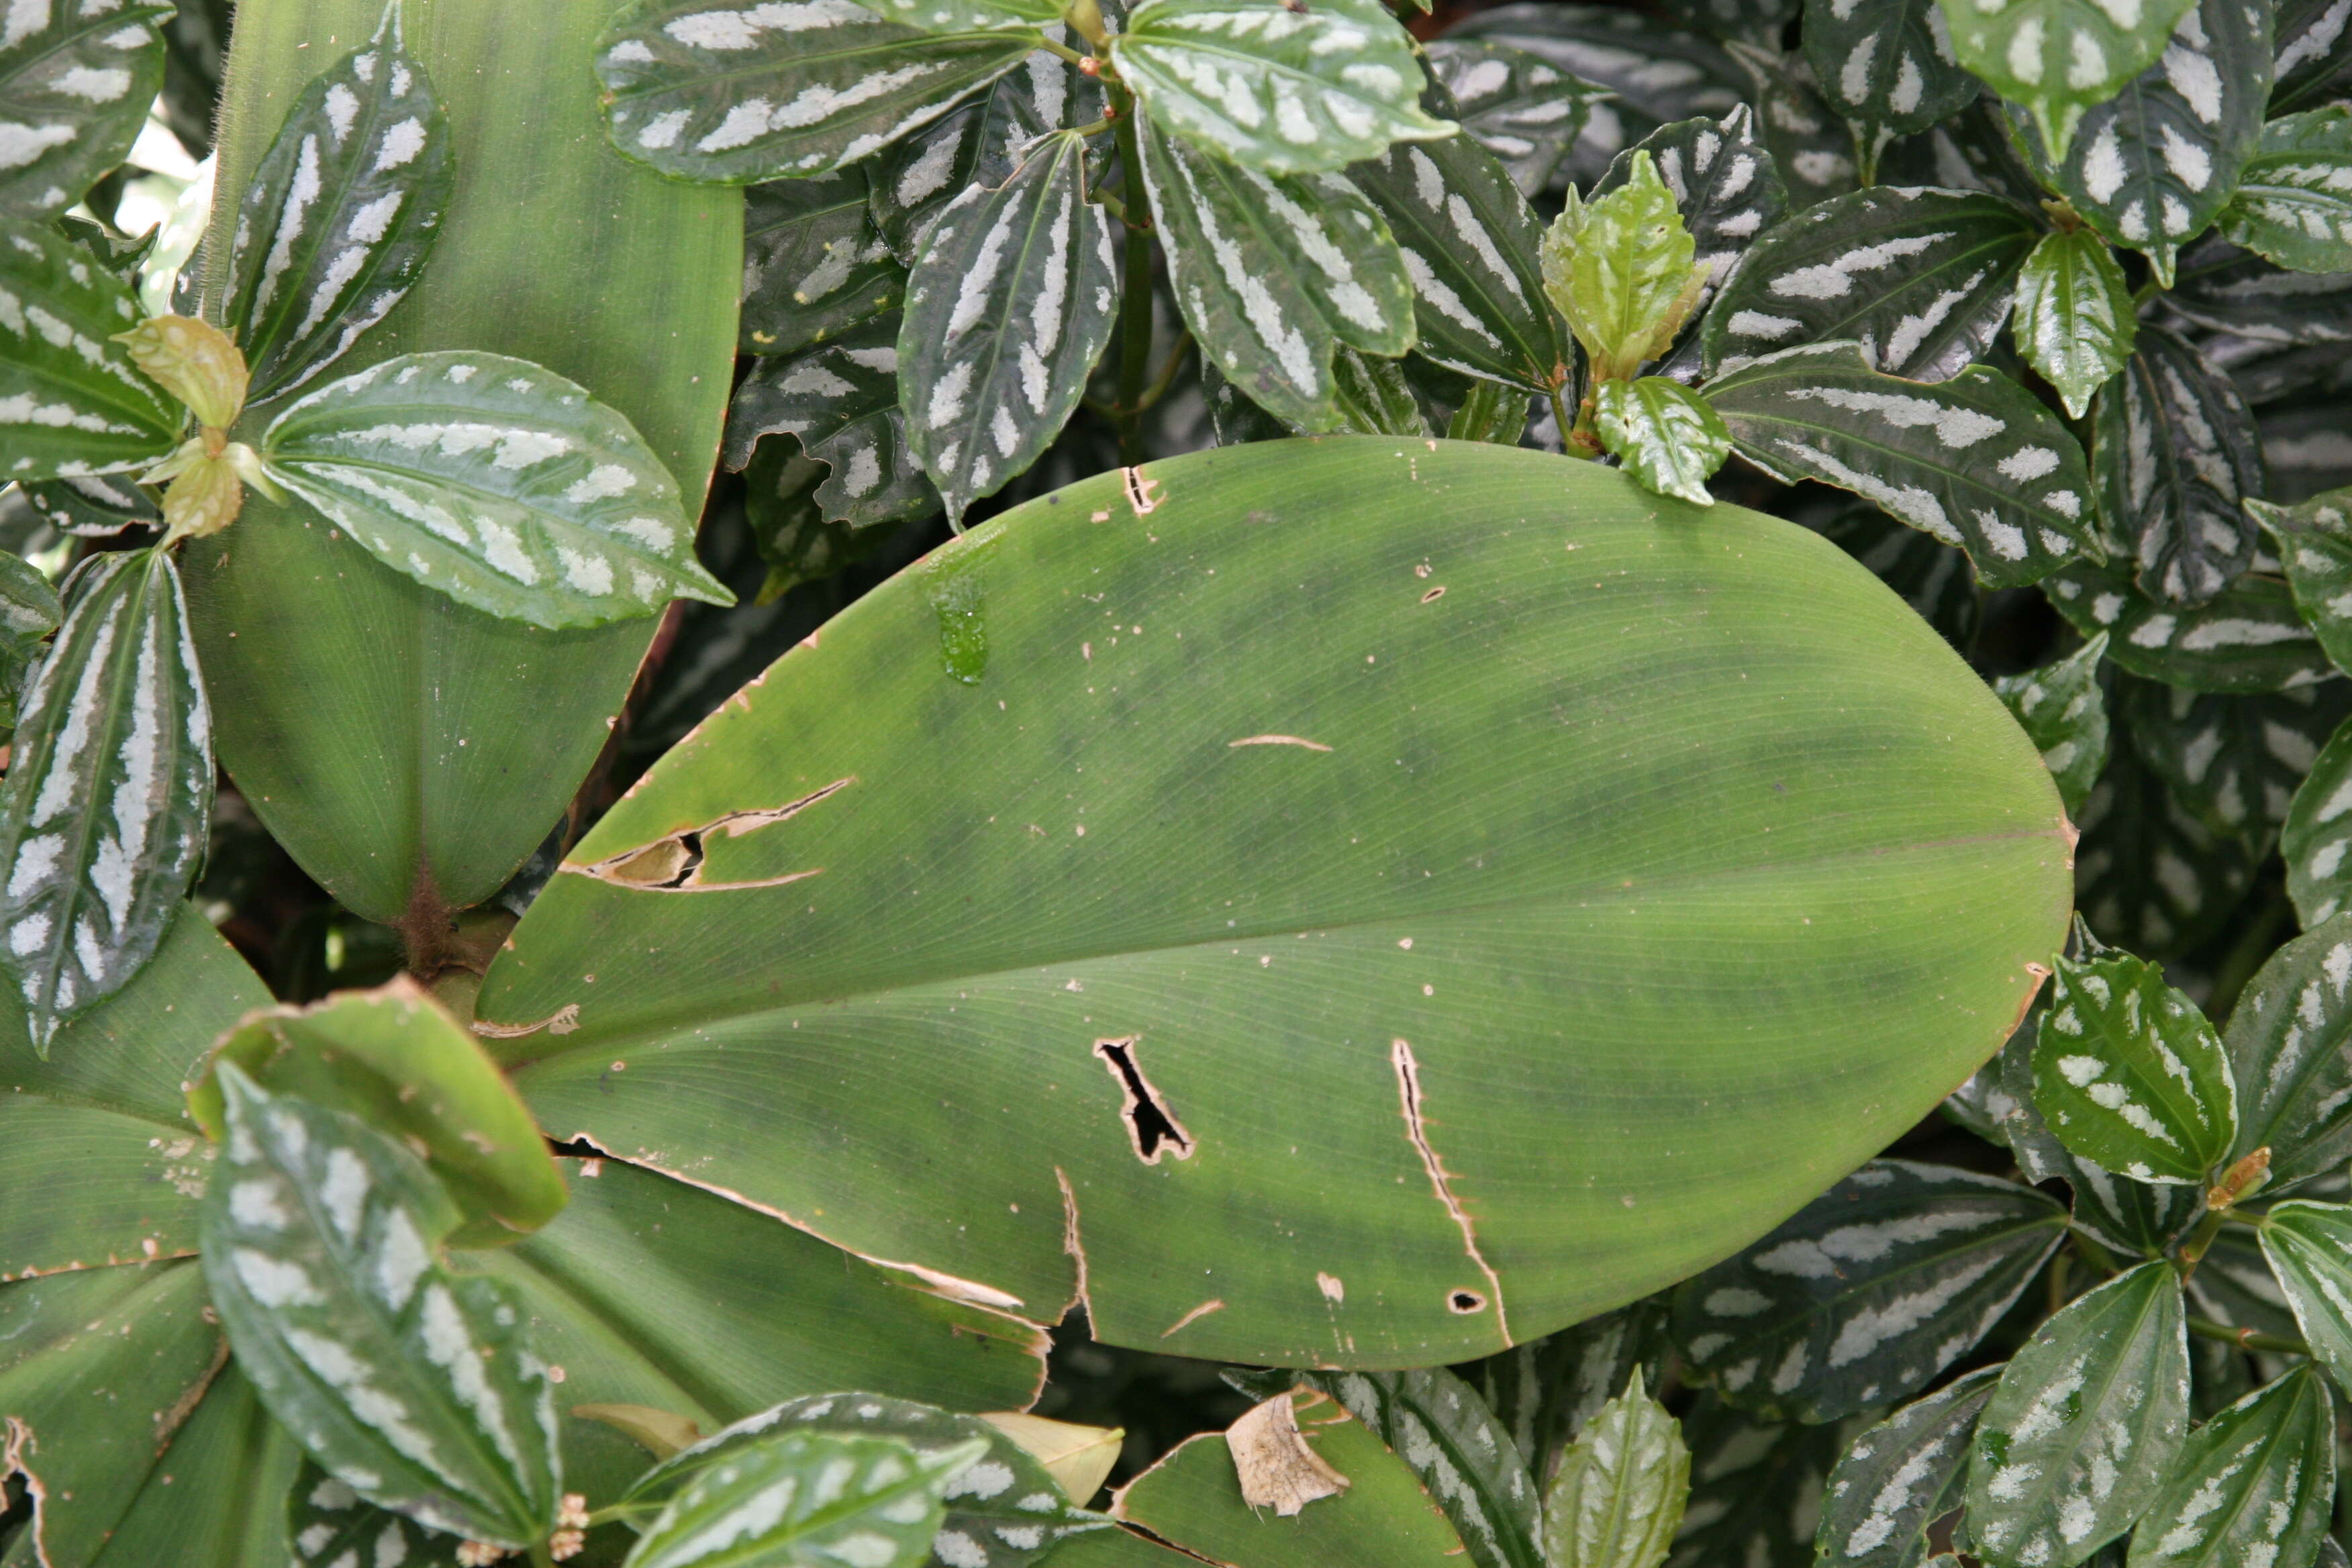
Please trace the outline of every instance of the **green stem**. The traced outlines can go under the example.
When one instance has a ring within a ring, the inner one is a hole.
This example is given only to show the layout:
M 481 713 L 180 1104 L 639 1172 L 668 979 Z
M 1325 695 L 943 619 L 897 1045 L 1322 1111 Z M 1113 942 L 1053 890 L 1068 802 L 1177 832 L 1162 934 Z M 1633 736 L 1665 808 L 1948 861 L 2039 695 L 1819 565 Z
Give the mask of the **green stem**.
M 554 1560 L 550 1546 L 545 1540 L 532 1542 L 529 1550 L 530 1560 L 535 1568 L 555 1568 Z
M 1559 385 L 1553 385 L 1546 390 L 1565 449 L 1574 451 L 1569 441 L 1576 422 L 1569 413 Z
M 1053 39 L 1039 37 L 1032 47 L 1042 48 L 1072 64 L 1078 64 L 1089 57 Z
M 1091 136 L 1115 131 L 1118 123 L 1114 118 L 1107 116 L 1095 121 L 1073 129 L 1073 133 L 1084 136 Z
M 1089 193 L 1088 201 L 1101 206 L 1124 224 L 1127 213 L 1126 204 L 1106 186 Z
M 2069 1234 L 2077 1255 L 2101 1274 L 2110 1277 L 2121 1272 L 2121 1267 L 2104 1246 L 2079 1226 L 2069 1224 Z
M 1143 460 L 1140 436 L 1142 400 L 1151 375 L 1151 346 L 1153 305 L 1151 237 L 1149 213 L 1138 132 L 1139 115 L 1133 94 L 1115 88 L 1112 94 L 1117 145 L 1124 176 L 1125 190 L 1122 220 L 1127 230 L 1120 335 L 1121 346 L 1115 428 L 1122 464 L 1131 466 Z
M 2227 1207 L 2210 1209 L 2196 1229 L 2179 1249 L 2178 1266 L 2184 1285 L 2190 1279 L 2218 1234 L 2229 1212 Z
M 1180 332 L 1178 338 L 1143 396 L 1137 413 L 1146 412 L 1157 405 L 1170 389 L 1193 342 L 1192 332 L 1188 329 Z
M 2191 1317 L 2187 1320 L 2187 1329 L 2192 1334 L 2230 1344 L 2240 1349 L 2310 1356 L 2312 1352 L 2307 1343 L 2301 1340 L 2259 1332 L 2249 1329 L 2238 1329 L 2205 1319 Z

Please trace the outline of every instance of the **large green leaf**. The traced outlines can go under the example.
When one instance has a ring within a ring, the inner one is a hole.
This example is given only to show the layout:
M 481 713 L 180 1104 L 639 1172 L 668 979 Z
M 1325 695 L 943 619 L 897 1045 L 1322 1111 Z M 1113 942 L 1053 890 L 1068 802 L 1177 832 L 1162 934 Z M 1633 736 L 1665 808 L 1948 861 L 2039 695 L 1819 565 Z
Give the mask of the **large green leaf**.
M 1544 191 L 1560 163 L 1583 132 L 1589 110 L 1610 95 L 1524 49 L 1493 41 L 1440 38 L 1424 47 L 1431 75 L 1452 99 L 1451 110 L 1465 139 L 1473 141 L 1499 161 L 1520 193 L 1531 197 Z
M 1994 1391 L 1998 1369 L 1987 1368 L 1962 1376 L 1933 1394 L 1905 1406 L 1853 1440 L 1831 1474 L 1816 1542 L 1817 1561 L 1825 1568 L 1915 1568 L 1926 1556 L 1928 1527 L 1957 1506 L 1977 1420 Z
M 1852 128 L 1867 184 L 1881 152 L 1894 137 L 1925 130 L 1967 106 L 1981 89 L 1958 65 L 1942 12 L 1934 0 L 1807 0 L 1803 30 L 1804 50 L 1825 96 Z
M 47 225 L 11 218 L 0 256 L 0 477 L 20 482 L 118 472 L 143 466 L 167 454 L 185 416 L 134 367 L 115 335 L 133 326 L 140 317 L 131 290 L 79 246 Z
M 2108 658 L 2119 668 L 2147 679 L 2203 692 L 2259 693 L 2289 689 L 2336 679 L 2338 673 L 2297 611 L 2284 579 L 2248 573 L 2202 604 L 2188 607 L 2161 604 L 2139 591 L 2128 565 L 2076 563 L 2060 569 L 2046 584 L 2053 604 L 2084 637 L 2109 632 Z
M 2137 323 L 2125 275 L 2103 239 L 2086 229 L 2074 229 L 2047 234 L 2030 253 L 2019 274 L 2011 332 L 2023 357 L 2057 389 L 2069 416 L 2079 420 L 2090 407 L 2094 394 L 2127 363 L 2135 341 Z
M 2352 850 L 2352 730 L 2340 729 L 2318 752 L 2303 785 L 2297 789 L 2282 826 L 2280 848 L 2286 866 L 2288 891 L 2305 927 L 2319 925 L 2344 910 L 2352 892 L 2352 865 L 2347 865 L 2347 852 Z
M 1622 1394 L 1598 1411 L 1568 1451 L 1545 1499 L 1545 1556 L 1553 1568 L 1657 1568 L 1667 1553 L 1688 1501 L 1691 1457 L 1676 1420 L 1648 1394 L 1638 1371 Z
M 92 1560 L 93 1568 L 145 1568 L 166 1562 L 177 1568 L 286 1568 L 290 1562 L 287 1531 L 288 1490 L 303 1464 L 299 1445 L 263 1407 L 248 1380 L 232 1363 L 220 1370 L 150 1471 L 133 1503 Z M 191 1302 L 181 1331 L 204 1345 L 215 1342 L 218 1331 L 205 1321 L 202 1303 Z M 438 1538 L 444 1549 L 457 1545 L 453 1537 Z M 411 1558 L 409 1563 L 426 1568 L 426 1560 Z M 444 1563 L 454 1563 L 454 1553 L 445 1551 Z
M 906 288 L 906 269 L 894 256 L 872 214 L 868 166 L 860 165 L 811 179 L 778 181 L 751 187 L 746 194 L 745 260 L 738 345 L 742 353 L 758 355 L 783 354 L 837 337 L 844 331 L 896 311 Z
M 2231 240 L 2295 271 L 2327 274 L 2352 270 L 2352 109 L 2338 105 L 2276 120 L 2263 127 L 2259 147 L 2247 163 L 2237 193 L 2221 217 L 2221 228 Z
M 789 1431 L 747 1444 L 693 1477 L 648 1525 L 627 1558 L 628 1568 L 681 1568 L 713 1563 L 770 1565 L 773 1568 L 826 1568 L 853 1563 L 862 1568 L 913 1568 L 925 1562 L 941 1516 L 941 1493 L 983 1448 L 979 1437 L 939 1451 L 919 1453 L 902 1439 L 813 1431 Z
M 2049 1014 L 2042 1022 L 2033 1055 L 2033 1103 L 2054 1135 L 2075 1156 L 2143 1183 L 2201 1185 L 2237 1135 L 2237 1101 L 2229 1057 L 2200 1008 L 2182 992 L 2165 984 L 2161 970 L 2127 953 L 2081 959 L 2057 958 Z
M 2241 503 L 2263 491 L 2263 462 L 2253 419 L 2229 379 L 2181 338 L 2163 329 L 2143 326 L 2128 362 L 2095 400 L 2092 462 L 2104 517 L 2136 562 L 2141 591 L 2168 605 L 2201 605 L 2229 585 L 2252 561 L 2255 530 Z
M 2129 1558 L 2134 1568 L 2233 1568 L 2258 1563 L 2311 1563 L 2326 1535 L 2333 1510 L 2336 1473 L 2335 1421 L 2326 1384 L 2306 1365 L 2249 1394 L 2215 1415 L 2188 1439 L 2175 1470 L 2135 1531 Z
M 2109 744 L 2109 718 L 2096 671 L 2108 646 L 2105 633 L 2092 637 L 2072 654 L 2034 670 L 1995 679 L 1993 687 L 2039 748 L 2070 812 L 2079 812 L 2105 763 Z
M 2108 100 L 2121 86 L 2158 61 L 2175 26 L 2197 0 L 1939 0 L 1959 62 L 2005 98 L 2027 109 L 2046 144 L 2063 157 L 2086 107 Z
M 1112 1342 L 1283 1364 L 1430 1365 L 1530 1337 L 1654 1290 L 1737 1249 L 1927 1110 L 2006 1034 L 2063 925 L 2066 846 L 2056 795 L 2032 745 L 1925 623 L 1817 535 L 1728 507 L 1687 510 L 1606 471 L 1545 454 L 1477 444 L 1340 437 L 1225 448 L 1092 479 L 992 521 L 866 599 L 703 726 L 608 815 L 531 907 L 478 1004 L 543 1127 L 747 1197 L 867 1257 L 920 1266 L 945 1288 L 1051 1320 L 1085 1281 L 1096 1333 Z M 1241 1254 L 1225 1238 L 1248 1215 L 1280 1223 L 1266 1248 Z M 1226 1217 L 1208 1229 L 1175 1222 L 1208 1194 Z M 908 1161 L 909 1137 L 953 1144 L 955 1160 Z M 1312 1097 L 1265 1093 L 1317 1061 Z M 840 1089 L 843 1052 L 884 1095 Z
M 471 611 L 369 558 L 301 506 L 279 507 L 250 494 L 238 525 L 195 548 L 185 563 L 197 646 L 215 703 L 221 759 L 272 835 L 348 908 L 387 922 L 415 911 L 414 933 L 430 943 L 446 909 L 488 897 L 546 837 L 601 748 L 655 628 L 654 622 L 557 634 Z M 582 80 L 603 14 L 595 5 L 514 12 L 446 0 L 404 0 L 409 39 L 440 89 L 461 177 L 426 276 L 341 363 L 360 367 L 403 353 L 450 349 L 510 353 L 565 376 L 626 417 L 680 485 L 692 517 L 715 452 L 729 384 L 740 264 L 740 197 L 677 184 L 624 163 L 604 145 L 591 92 L 550 91 L 548 83 Z M 239 192 L 288 100 L 380 18 L 382 0 L 244 0 L 224 115 L 219 189 Z M 215 205 L 208 291 L 215 298 L 236 205 Z
M 1811 523 L 1895 592 L 1957 648 L 1964 653 L 1972 647 L 1982 619 L 1984 598 L 1964 552 L 1895 520 L 1874 503 L 1856 499 L 1820 521 Z
M 152 23 L 172 13 L 169 5 L 106 0 L 38 0 L 12 8 L 0 29 L 0 212 L 7 213 L 12 235 L 38 227 L 38 219 L 79 202 L 97 179 L 123 161 L 163 82 L 164 49 Z
M 2326 1368 L 2341 1389 L 2352 1383 L 2352 1206 L 2295 1199 L 2273 1205 L 2264 1215 L 2260 1234 L 2263 1253 L 2319 1364 Z

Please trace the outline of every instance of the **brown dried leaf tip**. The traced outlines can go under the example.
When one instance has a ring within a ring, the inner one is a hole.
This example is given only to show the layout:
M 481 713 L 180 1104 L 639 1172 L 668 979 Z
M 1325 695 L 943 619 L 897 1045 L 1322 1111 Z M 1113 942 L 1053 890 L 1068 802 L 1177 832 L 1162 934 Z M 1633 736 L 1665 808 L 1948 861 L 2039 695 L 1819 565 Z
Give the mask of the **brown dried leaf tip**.
M 1263 1402 L 1233 1424 L 1226 1435 L 1244 1501 L 1254 1508 L 1271 1507 L 1280 1517 L 1297 1516 L 1307 1503 L 1344 1491 L 1351 1483 L 1314 1451 L 1300 1430 L 1294 1398 L 1302 1401 L 1309 1409 L 1328 1400 L 1323 1394 L 1285 1393 Z

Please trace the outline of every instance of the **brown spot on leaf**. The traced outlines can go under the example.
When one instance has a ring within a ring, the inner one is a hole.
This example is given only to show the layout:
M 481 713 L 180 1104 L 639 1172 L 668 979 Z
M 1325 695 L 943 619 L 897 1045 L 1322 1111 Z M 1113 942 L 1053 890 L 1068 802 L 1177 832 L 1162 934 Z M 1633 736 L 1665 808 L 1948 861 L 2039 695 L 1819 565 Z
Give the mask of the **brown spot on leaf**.
M 1292 1392 L 1265 1400 L 1234 1423 L 1226 1436 L 1244 1501 L 1254 1508 L 1272 1507 L 1278 1516 L 1297 1516 L 1307 1504 L 1346 1489 L 1350 1481 L 1316 1453 L 1300 1431 Z M 1319 1394 L 1300 1395 L 1311 1405 L 1328 1397 Z

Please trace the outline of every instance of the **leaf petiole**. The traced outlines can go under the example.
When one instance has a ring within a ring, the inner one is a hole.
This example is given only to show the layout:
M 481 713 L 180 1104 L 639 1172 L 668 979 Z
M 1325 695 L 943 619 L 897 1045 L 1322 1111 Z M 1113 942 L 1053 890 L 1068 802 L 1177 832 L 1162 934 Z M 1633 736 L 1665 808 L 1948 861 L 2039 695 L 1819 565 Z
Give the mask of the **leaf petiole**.
M 2250 1329 L 2234 1328 L 2213 1321 L 2191 1317 L 2185 1321 L 2188 1331 L 2197 1336 L 2230 1344 L 2239 1349 L 2310 1356 L 2312 1352 L 2308 1344 L 2302 1340 L 2264 1333 Z

